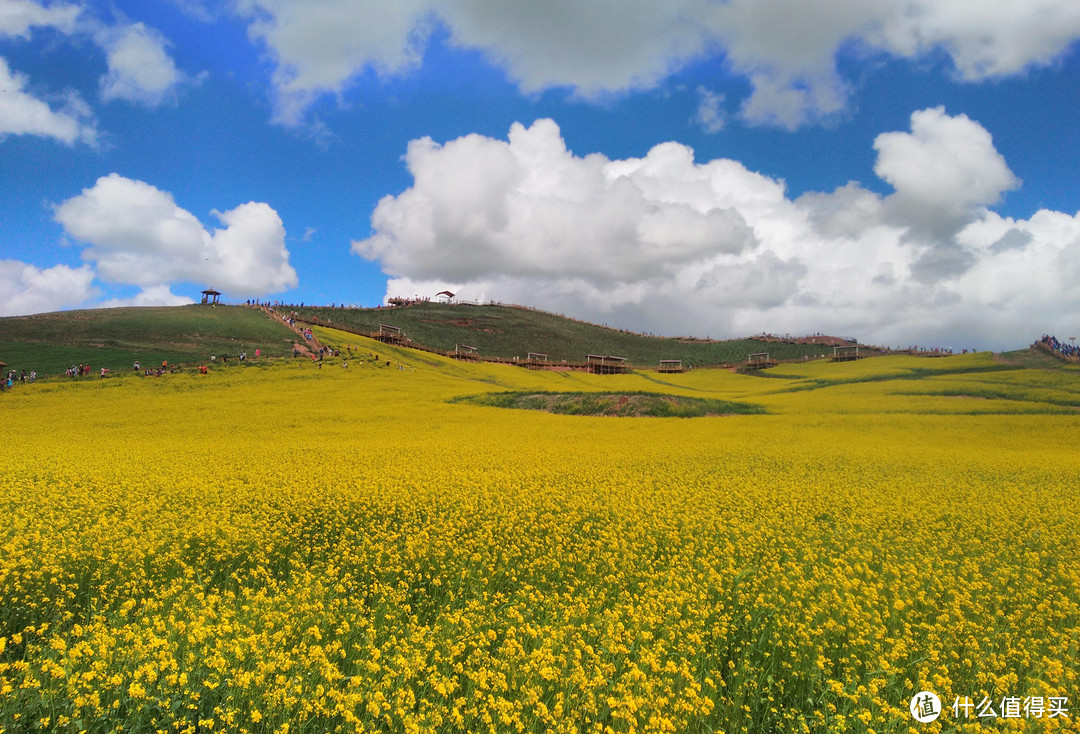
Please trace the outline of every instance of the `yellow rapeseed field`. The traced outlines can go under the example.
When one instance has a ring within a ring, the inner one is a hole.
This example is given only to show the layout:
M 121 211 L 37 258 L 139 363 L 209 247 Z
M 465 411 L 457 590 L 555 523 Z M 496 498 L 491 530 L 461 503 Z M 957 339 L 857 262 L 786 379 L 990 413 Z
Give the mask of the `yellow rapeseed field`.
M 906 732 L 1080 730 L 1080 451 L 1080 381 L 1076 372 L 999 371 L 987 354 L 940 359 L 892 358 L 783 366 L 760 378 L 710 370 L 606 377 L 462 363 L 323 331 L 320 338 L 355 349 L 345 368 L 340 359 L 212 368 L 209 375 L 124 376 L 25 386 L 0 396 L 0 730 L 78 732 Z M 768 413 L 687 419 L 567 416 L 448 402 L 458 396 L 505 390 L 648 391 L 754 403 Z M 919 724 L 908 710 L 914 694 L 935 691 L 944 710 L 936 721 Z

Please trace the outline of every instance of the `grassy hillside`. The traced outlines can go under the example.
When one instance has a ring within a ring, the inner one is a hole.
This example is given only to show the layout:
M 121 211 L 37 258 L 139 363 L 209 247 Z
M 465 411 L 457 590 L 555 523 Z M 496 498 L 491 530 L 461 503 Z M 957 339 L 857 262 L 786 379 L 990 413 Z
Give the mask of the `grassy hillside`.
M 459 343 L 475 346 L 481 355 L 524 359 L 529 352 L 547 353 L 552 361 L 584 362 L 587 354 L 600 354 L 624 357 L 637 367 L 654 367 L 663 359 L 681 359 L 686 365 L 712 365 L 746 360 L 750 353 L 768 352 L 773 359 L 795 359 L 832 353 L 831 347 L 764 341 L 749 339 L 721 341 L 651 337 L 596 325 L 545 312 L 514 306 L 424 303 L 401 307 L 374 309 L 294 308 L 301 318 L 339 327 L 375 331 L 384 323 L 399 327 L 407 338 L 424 345 L 450 351 Z
M 603 376 L 582 372 L 536 371 L 449 359 L 419 351 L 382 344 L 333 329 L 316 327 L 315 332 L 321 343 L 344 350 L 346 344 L 358 345 L 360 353 L 375 352 L 380 357 L 375 366 L 400 364 L 421 373 L 433 371 L 462 383 L 453 401 L 497 407 L 550 408 L 531 404 L 536 395 L 575 397 L 589 393 L 630 397 L 648 392 L 731 403 L 719 414 L 753 413 L 760 409 L 773 415 L 875 414 L 964 415 L 1056 413 L 1075 414 L 1080 408 L 1080 366 L 1040 367 L 1004 363 L 989 351 L 931 359 L 906 354 L 841 363 L 824 360 L 783 364 L 773 369 L 740 375 L 724 370 L 695 370 L 681 374 L 659 374 L 646 370 L 624 375 Z M 367 359 L 351 359 L 349 369 L 369 369 L 373 363 Z M 336 368 L 345 358 L 326 361 L 326 367 Z M 393 375 L 398 371 L 382 366 L 380 370 Z M 476 386 L 483 386 L 484 395 L 476 395 Z
M 59 312 L 20 317 L 0 318 L 0 361 L 15 369 L 37 370 L 39 376 L 61 374 L 73 364 L 88 363 L 93 368 L 130 369 L 136 359 L 146 366 L 160 364 L 162 360 L 179 363 L 206 360 L 211 354 L 236 356 L 242 350 L 253 356 L 256 347 L 268 356 L 289 354 L 295 337 L 291 330 L 256 310 L 238 306 L 218 306 L 214 308 L 193 306 L 122 308 Z

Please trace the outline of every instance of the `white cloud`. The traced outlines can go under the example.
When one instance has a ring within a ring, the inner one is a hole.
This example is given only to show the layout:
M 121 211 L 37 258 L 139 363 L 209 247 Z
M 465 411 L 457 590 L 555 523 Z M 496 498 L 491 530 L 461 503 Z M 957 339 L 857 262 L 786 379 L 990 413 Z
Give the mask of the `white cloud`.
M 713 134 L 722 131 L 726 124 L 726 115 L 722 107 L 725 97 L 702 86 L 698 86 L 697 92 L 699 99 L 699 107 L 691 122 L 700 126 L 708 133 Z
M 46 102 L 26 91 L 27 78 L 23 75 L 12 71 L 4 58 L 0 57 L 0 129 L 0 137 L 7 135 L 31 135 L 55 139 L 70 146 L 80 142 L 94 147 L 97 142 L 96 126 L 87 106 L 76 94 L 69 92 L 64 103 L 55 109 Z
M 274 62 L 277 118 L 285 123 L 300 123 L 309 104 L 323 94 L 341 94 L 355 75 L 369 69 L 382 74 L 400 74 L 419 66 L 433 23 L 443 24 L 452 45 L 479 51 L 528 93 L 564 86 L 587 98 L 653 87 L 692 61 L 722 56 L 728 68 L 751 82 L 751 94 L 743 103 L 742 116 L 752 123 L 792 127 L 843 112 L 851 90 L 836 68 L 841 49 L 917 60 L 941 51 L 951 59 L 959 79 L 973 81 L 1019 73 L 1031 67 L 1052 64 L 1080 37 L 1080 5 L 1072 0 L 992 1 L 974 4 L 967 0 L 730 0 L 722 4 L 706 0 L 633 0 L 604 4 L 559 0 L 541 3 L 507 3 L 494 0 L 411 0 L 381 4 L 368 0 L 325 0 L 316 4 L 297 0 L 241 0 L 236 7 Z
M 95 305 L 99 308 L 157 306 L 173 306 L 186 305 L 194 303 L 193 299 L 172 293 L 169 285 L 159 285 L 144 289 L 131 298 L 113 298 Z
M 911 117 L 911 132 L 892 132 L 879 134 L 873 144 L 879 156 L 874 169 L 876 174 L 895 188 L 898 195 L 923 205 L 959 208 L 998 203 L 1003 192 L 1017 188 L 1020 184 L 994 147 L 990 133 L 965 115 L 949 116 L 942 107 L 914 112 Z
M 370 259 L 379 258 L 389 274 L 464 279 L 493 275 L 579 277 L 595 283 L 637 280 L 675 269 L 708 253 L 738 253 L 754 246 L 753 234 L 736 210 L 724 205 L 704 206 L 696 188 L 708 187 L 709 172 L 703 170 L 685 193 L 664 184 L 694 170 L 692 155 L 685 147 L 671 143 L 656 147 L 645 159 L 612 162 L 598 154 L 579 159 L 567 151 L 555 122 L 542 119 L 529 128 L 514 124 L 507 143 L 473 135 L 439 146 L 427 138 L 411 143 L 405 159 L 417 185 L 398 197 L 387 197 L 379 204 L 372 219 L 376 234 L 370 239 L 353 244 L 354 251 Z
M 929 340 L 959 347 L 1017 347 L 1048 331 L 1070 331 L 1080 299 L 1080 216 L 1042 210 L 1027 220 L 1007 220 L 984 208 L 1017 183 L 983 127 L 966 117 L 931 108 L 912 114 L 912 130 L 878 137 L 878 170 L 897 190 L 885 198 L 853 182 L 836 190 L 788 198 L 782 182 L 751 171 L 731 159 L 695 163 L 692 150 L 675 143 L 659 144 L 642 159 L 610 160 L 600 155 L 576 156 L 566 150 L 555 122 L 542 119 L 528 128 L 515 124 L 506 141 L 471 135 L 439 145 L 427 138 L 411 143 L 405 160 L 415 183 L 401 195 L 384 197 L 372 215 L 372 236 L 353 243 L 354 253 L 379 262 L 390 277 L 386 296 L 431 295 L 447 287 L 465 299 L 525 303 L 604 323 L 651 332 L 737 337 L 765 331 L 799 333 L 824 331 L 890 345 Z M 899 206 L 917 200 L 925 206 Z
M 1080 4 L 1066 0 L 1028 0 L 1019 4 L 1008 0 L 990 0 L 974 5 L 966 0 L 922 0 L 918 2 L 896 3 L 884 20 L 866 36 L 866 42 L 902 57 L 913 58 L 939 48 L 949 54 L 960 77 L 971 82 L 1018 73 L 1034 65 L 1042 66 L 1050 64 L 1067 51 L 1080 33 Z
M 200 0 L 167 0 L 176 7 L 185 15 L 194 20 L 205 23 L 211 23 L 218 19 L 221 11 L 217 5 L 212 8 Z
M 97 293 L 93 287 L 94 273 L 87 264 L 77 268 L 61 265 L 43 269 L 15 260 L 0 260 L 0 316 L 22 315 L 59 310 L 63 308 L 81 306 Z
M 172 195 L 141 181 L 127 179 L 115 173 L 97 180 L 95 185 L 56 207 L 55 216 L 74 240 L 89 245 L 82 258 L 95 263 L 99 276 L 107 281 L 134 285 L 160 296 L 169 283 L 182 282 L 205 283 L 237 297 L 260 296 L 294 287 L 297 283 L 296 273 L 289 263 L 284 227 L 278 214 L 265 203 L 248 202 L 223 213 L 212 212 L 223 226 L 208 232 L 194 215 L 176 205 Z
M 399 0 L 390 4 L 367 0 L 324 0 L 318 3 L 297 2 L 293 0 L 239 0 L 236 6 L 239 13 L 250 20 L 249 35 L 263 43 L 276 65 L 274 75 L 276 119 L 289 124 L 300 122 L 306 107 L 321 94 L 339 92 L 354 74 L 366 68 L 372 68 L 383 74 L 394 74 L 419 66 L 426 34 L 424 19 L 428 11 L 426 0 Z
M 912 264 L 912 275 L 923 280 L 934 281 L 946 276 L 959 274 L 975 264 L 975 257 L 955 241 L 956 234 L 979 216 L 982 207 L 998 203 L 1004 192 L 1019 187 L 1020 183 L 994 147 L 990 133 L 965 115 L 950 117 L 940 107 L 914 112 L 911 117 L 911 133 L 891 132 L 878 135 L 873 145 L 878 154 L 874 172 L 897 191 L 884 202 L 884 214 L 907 227 L 906 241 L 922 245 L 917 261 Z
M 82 10 L 80 6 L 74 4 L 60 3 L 45 6 L 26 0 L 5 0 L 0 5 L 0 37 L 9 36 L 26 38 L 30 37 L 30 30 L 35 27 L 53 27 L 64 33 L 71 33 Z
M 428 7 L 446 23 L 455 45 L 479 50 L 501 67 L 528 93 L 566 85 L 588 98 L 612 91 L 653 87 L 669 75 L 672 70 L 703 54 L 710 39 L 708 3 L 692 0 L 688 2 L 656 3 L 649 0 L 629 0 L 606 4 L 557 0 L 552 2 L 509 4 L 495 0 L 471 1 L 451 0 L 443 2 L 431 1 Z
M 80 5 L 61 3 L 43 5 L 27 0 L 5 0 L 0 5 L 0 38 L 7 36 L 29 38 L 34 28 L 51 27 L 68 36 L 89 36 L 105 53 L 107 71 L 100 80 L 102 98 L 107 101 L 121 99 L 153 107 L 160 105 L 188 78 L 177 69 L 167 50 L 168 42 L 160 32 L 143 24 L 115 20 L 105 21 L 85 13 Z
M 107 100 L 121 99 L 153 107 L 160 106 L 184 79 L 166 50 L 167 42 L 159 32 L 140 23 L 111 28 L 103 28 L 95 36 L 106 53 L 108 71 L 100 80 L 102 99 Z

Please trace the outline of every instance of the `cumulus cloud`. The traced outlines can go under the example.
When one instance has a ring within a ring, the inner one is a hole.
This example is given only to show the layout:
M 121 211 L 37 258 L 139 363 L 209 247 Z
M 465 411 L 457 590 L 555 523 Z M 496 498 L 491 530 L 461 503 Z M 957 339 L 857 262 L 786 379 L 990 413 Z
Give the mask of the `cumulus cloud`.
M 70 33 L 74 30 L 76 22 L 82 11 L 81 7 L 75 4 L 57 3 L 48 6 L 40 5 L 29 0 L 6 0 L 0 7 L 0 37 L 7 36 L 28 38 L 33 27 L 53 27 L 64 33 Z
M 879 134 L 873 143 L 878 155 L 874 170 L 876 174 L 895 188 L 897 196 L 916 206 L 942 208 L 957 212 L 964 212 L 972 207 L 997 204 L 1004 192 L 1019 187 L 1020 182 L 1009 169 L 1004 158 L 994 147 L 990 132 L 964 115 L 948 116 L 942 106 L 915 112 L 911 117 L 911 132 L 892 132 Z
M 251 37 L 261 42 L 274 62 L 277 118 L 287 124 L 302 121 L 306 107 L 322 94 L 340 94 L 357 73 L 403 74 L 419 65 L 433 25 L 441 24 L 454 47 L 476 50 L 500 68 L 526 92 L 565 87 L 586 98 L 653 87 L 688 63 L 710 57 L 723 58 L 728 69 L 750 81 L 751 93 L 742 104 L 742 116 L 750 122 L 792 128 L 811 120 L 826 119 L 844 111 L 851 90 L 836 66 L 841 51 L 918 60 L 939 52 L 950 59 L 959 80 L 975 81 L 1019 73 L 1030 67 L 1054 63 L 1080 35 L 1080 5 L 1070 0 L 1042 0 L 973 4 L 967 0 L 730 0 L 721 4 L 706 0 L 627 0 L 612 4 L 579 3 L 568 0 L 540 3 L 506 3 L 489 0 L 410 0 L 381 4 L 368 0 L 326 0 L 317 4 L 296 0 L 241 0 L 235 8 L 248 22 Z
M 726 122 L 726 115 L 722 107 L 724 100 L 724 95 L 709 90 L 700 85 L 697 90 L 699 101 L 699 106 L 692 121 L 703 128 L 708 134 L 717 133 L 724 129 Z
M 410 144 L 405 160 L 417 183 L 401 196 L 383 198 L 372 217 L 375 236 L 353 244 L 354 251 L 370 259 L 380 259 L 389 274 L 423 278 L 440 277 L 462 280 L 495 275 L 577 277 L 599 284 L 645 279 L 698 260 L 707 253 L 736 254 L 755 246 L 754 235 L 735 209 L 721 204 L 705 205 L 695 191 L 679 192 L 665 183 L 694 169 L 691 151 L 673 142 L 656 147 L 645 159 L 613 162 L 598 154 L 579 159 L 567 150 L 555 122 L 542 119 L 529 128 L 514 124 L 507 143 L 473 134 L 441 146 L 426 138 Z M 709 184 L 695 181 L 690 188 Z
M 26 90 L 28 81 L 25 75 L 13 72 L 4 58 L 0 57 L 0 89 L 4 90 L 0 95 L 0 139 L 7 135 L 31 135 L 55 139 L 70 146 L 80 142 L 93 146 L 97 143 L 96 125 L 88 106 L 73 92 L 66 94 L 61 104 L 55 107 Z
M 0 260 L 0 310 L 0 316 L 23 315 L 58 310 L 82 305 L 97 293 L 93 287 L 94 273 L 87 264 L 77 268 L 61 265 L 43 269 L 15 260 Z
M 212 7 L 200 0 L 168 0 L 168 2 L 177 8 L 188 17 L 200 22 L 207 23 L 213 22 L 219 17 L 221 12 L 219 8 L 216 4 Z
M 107 72 L 100 80 L 102 99 L 107 100 L 120 99 L 153 107 L 160 105 L 184 79 L 166 50 L 167 42 L 159 32 L 140 23 L 102 29 L 97 32 L 96 38 L 106 53 Z
M 912 114 L 910 131 L 884 134 L 877 139 L 877 171 L 896 191 L 884 197 L 854 182 L 830 192 L 811 192 L 791 200 L 781 181 L 750 171 L 735 160 L 694 161 L 693 150 L 676 143 L 662 143 L 642 158 L 611 160 L 599 154 L 580 156 L 567 150 L 555 122 L 541 119 L 528 128 L 516 123 L 505 141 L 472 134 L 440 145 L 427 138 L 411 142 L 405 160 L 414 184 L 400 195 L 384 197 L 372 214 L 370 237 L 353 242 L 353 252 L 380 263 L 390 277 L 386 295 L 409 297 L 449 289 L 465 299 L 525 303 L 613 325 L 659 333 L 738 337 L 765 331 L 799 333 L 824 331 L 890 345 L 929 339 L 957 347 L 1016 347 L 1046 331 L 1068 331 L 1080 300 L 1080 216 L 1042 210 L 1026 220 L 1005 219 L 986 208 L 1018 184 L 983 127 L 968 117 L 930 108 Z
M 142 290 L 134 296 L 129 298 L 115 298 L 107 300 L 95 305 L 96 307 L 103 308 L 123 307 L 164 306 L 175 306 L 193 304 L 194 300 L 186 296 L 174 294 L 168 285 L 151 286 Z
M 906 241 L 923 245 L 919 258 L 912 266 L 913 276 L 931 281 L 963 272 L 975 263 L 975 257 L 955 241 L 955 235 L 975 218 L 982 207 L 998 203 L 1003 193 L 1021 185 L 994 146 L 989 132 L 965 115 L 949 116 L 939 107 L 915 112 L 911 117 L 911 132 L 891 132 L 878 135 L 873 145 L 878 154 L 874 172 L 897 191 L 885 201 L 886 214 L 907 227 Z
M 36 28 L 52 28 L 67 36 L 88 37 L 104 52 L 107 70 L 100 80 L 101 96 L 106 101 L 121 99 L 155 108 L 169 98 L 190 77 L 180 72 L 168 51 L 168 41 L 160 32 L 142 23 L 131 23 L 115 18 L 105 20 L 85 12 L 83 6 L 66 3 L 40 4 L 27 0 L 6 0 L 0 7 L 0 38 L 11 37 L 29 38 Z M 18 89 L 22 89 L 26 79 L 21 77 Z M 28 102 L 21 98 L 20 103 L 25 108 Z
M 958 75 L 969 82 L 1018 73 L 1033 65 L 1049 65 L 1066 51 L 1080 33 L 1080 6 L 1067 0 L 1032 0 L 1022 3 L 996 1 L 974 6 L 965 0 L 922 0 L 894 4 L 884 22 L 877 24 L 865 36 L 866 43 L 902 57 L 913 58 L 934 50 L 944 50 L 952 60 Z
M 327 0 L 317 3 L 296 2 L 292 0 L 238 0 L 237 12 L 249 19 L 249 36 L 262 42 L 274 61 L 275 113 L 276 120 L 289 124 L 300 122 L 307 107 L 321 94 L 339 92 L 353 75 L 368 67 L 384 74 L 394 74 L 419 66 L 427 33 L 425 21 L 428 11 L 426 0 L 401 0 L 390 4 L 366 0 Z
M 205 228 L 194 215 L 177 205 L 170 194 L 143 182 L 113 174 L 99 179 L 94 186 L 55 207 L 55 217 L 71 238 L 88 246 L 81 256 L 94 264 L 99 277 L 110 282 L 136 285 L 146 292 L 164 298 L 168 284 L 178 282 L 206 283 L 237 297 L 259 296 L 295 287 L 298 275 L 289 263 L 289 253 L 285 245 L 285 229 L 277 212 L 265 203 L 249 202 L 225 212 L 211 212 L 223 225 L 211 231 Z

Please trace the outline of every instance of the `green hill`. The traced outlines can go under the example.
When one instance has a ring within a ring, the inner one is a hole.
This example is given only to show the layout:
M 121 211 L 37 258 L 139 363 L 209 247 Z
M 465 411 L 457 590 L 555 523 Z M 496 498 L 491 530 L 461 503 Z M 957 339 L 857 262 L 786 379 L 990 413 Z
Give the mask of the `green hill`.
M 416 345 L 451 352 L 459 344 L 476 347 L 481 358 L 525 359 L 530 352 L 546 354 L 550 361 L 584 362 L 589 353 L 624 357 L 636 368 L 655 368 L 661 360 L 681 360 L 685 366 L 707 366 L 745 362 L 750 354 L 767 353 L 773 360 L 800 360 L 832 354 L 832 345 L 766 338 L 727 340 L 654 337 L 601 326 L 521 306 L 454 304 L 420 302 L 405 306 L 358 309 L 284 306 L 277 309 L 284 314 L 294 310 L 301 321 L 358 332 L 378 332 L 381 323 L 395 326 Z M 59 312 L 0 319 L 0 361 L 15 369 L 37 370 L 40 377 L 62 374 L 67 367 L 80 363 L 117 370 L 128 370 L 136 359 L 146 366 L 204 361 L 212 354 L 233 356 L 260 348 L 265 356 L 290 356 L 296 334 L 275 318 L 248 306 L 195 306 L 123 308 Z
M 768 352 L 771 359 L 788 360 L 832 354 L 832 346 L 752 339 L 718 341 L 702 339 L 653 337 L 605 327 L 519 306 L 452 304 L 420 302 L 406 306 L 360 309 L 286 306 L 282 311 L 295 311 L 301 320 L 349 330 L 376 332 L 383 323 L 400 328 L 404 336 L 419 344 L 446 351 L 453 351 L 457 344 L 475 346 L 481 356 L 525 359 L 530 352 L 544 353 L 553 361 L 583 362 L 589 353 L 624 357 L 637 367 L 656 367 L 661 359 L 681 359 L 685 365 L 713 365 L 745 361 L 750 353 Z
M 57 312 L 29 316 L 0 318 L 0 361 L 15 369 L 36 370 L 40 377 L 61 374 L 73 364 L 87 363 L 94 369 L 129 370 L 136 359 L 145 367 L 160 365 L 163 360 L 179 363 L 207 360 L 211 354 L 234 356 L 245 350 L 251 357 L 257 347 L 267 356 L 290 355 L 295 335 L 288 327 L 255 309 L 239 306 L 193 306 L 120 308 Z

